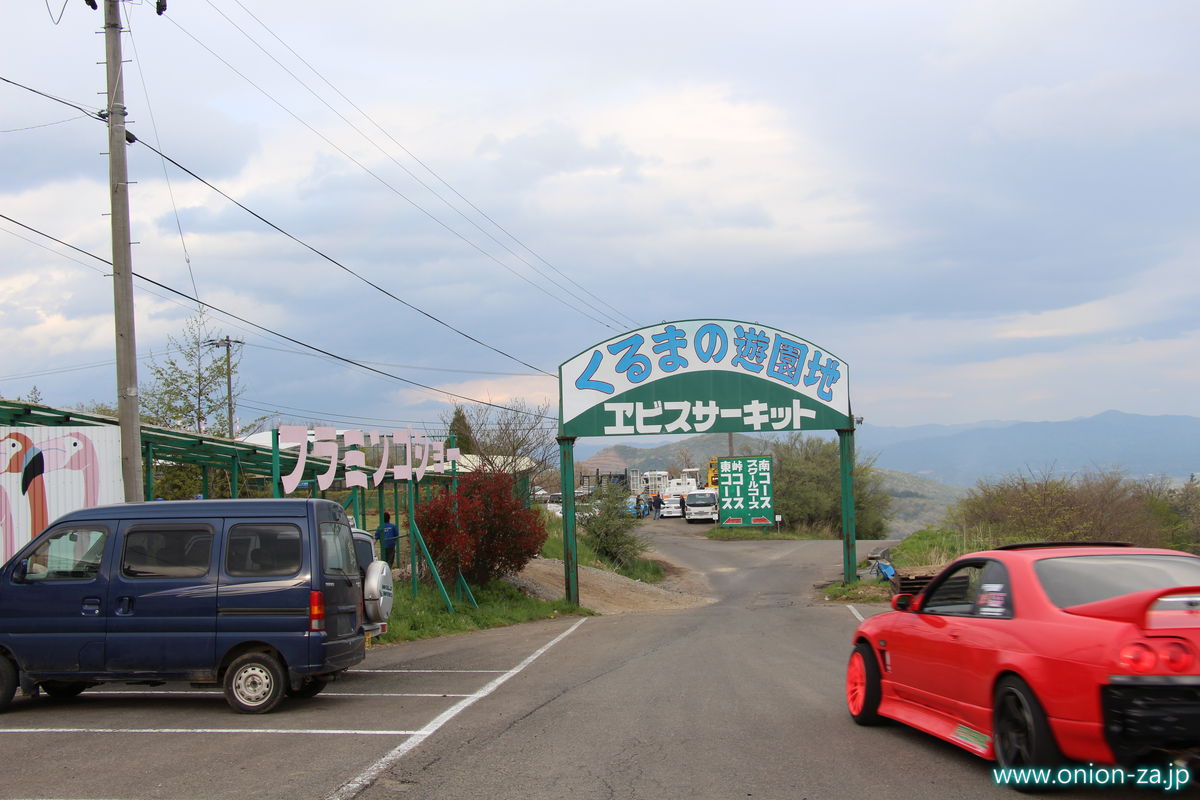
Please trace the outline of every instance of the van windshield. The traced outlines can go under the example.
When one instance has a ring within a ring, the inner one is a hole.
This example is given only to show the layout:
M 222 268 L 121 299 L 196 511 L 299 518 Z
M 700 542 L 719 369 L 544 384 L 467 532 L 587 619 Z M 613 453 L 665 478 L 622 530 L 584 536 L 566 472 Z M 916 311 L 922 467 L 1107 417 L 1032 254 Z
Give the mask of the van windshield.
M 696 493 L 687 494 L 686 501 L 689 506 L 700 506 L 715 505 L 717 501 L 715 493 L 707 492 L 700 492 Z

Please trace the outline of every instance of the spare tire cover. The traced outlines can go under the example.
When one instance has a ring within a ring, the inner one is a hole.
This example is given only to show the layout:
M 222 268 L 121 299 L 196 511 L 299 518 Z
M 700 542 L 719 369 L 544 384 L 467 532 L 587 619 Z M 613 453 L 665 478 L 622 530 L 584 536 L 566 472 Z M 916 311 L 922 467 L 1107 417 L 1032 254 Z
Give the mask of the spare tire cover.
M 375 560 L 368 566 L 363 584 L 364 602 L 364 607 L 367 618 L 370 622 L 384 622 L 389 618 L 393 603 L 393 578 L 391 569 L 387 562 L 380 560 Z

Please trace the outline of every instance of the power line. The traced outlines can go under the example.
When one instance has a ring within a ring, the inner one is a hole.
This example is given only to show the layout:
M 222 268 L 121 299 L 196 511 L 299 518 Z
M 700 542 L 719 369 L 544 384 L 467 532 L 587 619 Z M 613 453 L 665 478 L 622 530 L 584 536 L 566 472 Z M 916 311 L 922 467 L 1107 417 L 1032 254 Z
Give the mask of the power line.
M 586 305 L 619 325 L 626 324 L 619 319 L 597 308 L 530 262 L 492 234 L 394 157 L 320 95 L 212 2 L 207 0 L 208 4 L 233 27 L 322 104 L 405 173 L 481 233 L 540 276 L 551 282 L 576 300 Z M 241 8 L 277 41 L 344 100 L 436 179 L 519 246 L 524 248 L 578 288 L 618 313 L 620 312 L 574 281 L 539 256 L 477 207 L 393 137 L 365 112 L 350 100 L 314 67 L 241 3 L 235 0 Z
M 251 80 L 174 20 L 169 19 L 176 27 L 219 61 L 315 135 L 386 188 L 408 203 L 421 213 L 479 253 L 554 300 L 599 324 L 614 330 L 610 325 L 580 309 L 572 306 L 564 300 L 550 292 L 546 288 L 524 276 L 452 227 L 399 190 L 378 174 L 339 146 L 309 123 Z
M 134 276 L 144 281 L 218 313 L 252 326 L 257 329 L 294 344 L 319 353 L 343 363 L 432 392 L 477 404 L 547 420 L 555 418 L 521 409 L 481 400 L 425 384 L 390 373 L 337 354 L 258 324 L 166 285 L 136 272 L 131 272 Z M 4 219 L 23 228 L 106 264 L 112 264 L 108 260 L 66 242 L 0 213 L 0 219 Z
M 266 225 L 385 295 L 442 326 L 475 343 L 507 358 L 545 375 L 554 375 L 473 336 L 396 295 L 354 271 L 332 257 L 282 228 L 251 209 L 208 181 L 127 130 L 127 141 L 141 145 L 203 184 Z M 0 76 L 0 80 L 10 84 L 83 111 L 96 119 L 104 120 L 98 113 L 90 113 L 82 107 Z

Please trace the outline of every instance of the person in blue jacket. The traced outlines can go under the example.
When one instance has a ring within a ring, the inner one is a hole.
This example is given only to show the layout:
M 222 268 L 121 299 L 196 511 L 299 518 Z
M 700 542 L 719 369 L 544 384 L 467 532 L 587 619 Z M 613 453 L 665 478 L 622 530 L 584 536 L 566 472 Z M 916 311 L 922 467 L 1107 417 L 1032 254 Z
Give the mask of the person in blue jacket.
M 391 566 L 395 566 L 395 554 L 399 538 L 399 532 L 397 526 L 390 521 L 390 512 L 384 511 L 382 524 L 375 530 L 375 538 L 380 542 L 381 558 Z

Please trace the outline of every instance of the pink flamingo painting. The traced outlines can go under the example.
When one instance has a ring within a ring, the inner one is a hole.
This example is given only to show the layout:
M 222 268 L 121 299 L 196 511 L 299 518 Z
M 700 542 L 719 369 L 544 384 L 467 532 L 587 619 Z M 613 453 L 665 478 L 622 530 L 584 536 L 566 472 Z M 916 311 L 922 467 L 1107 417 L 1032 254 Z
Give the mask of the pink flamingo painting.
M 44 473 L 62 469 L 67 469 L 81 472 L 84 480 L 84 507 L 89 508 L 97 505 L 99 492 L 99 466 L 95 448 L 90 438 L 82 433 L 75 432 L 46 441 L 40 447 L 42 452 Z
M 43 481 L 44 461 L 41 451 L 28 436 L 18 432 L 12 432 L 0 439 L 0 472 L 21 474 L 22 493 L 26 495 L 30 510 L 31 526 L 31 535 L 35 536 L 45 529 L 49 523 L 46 493 Z

